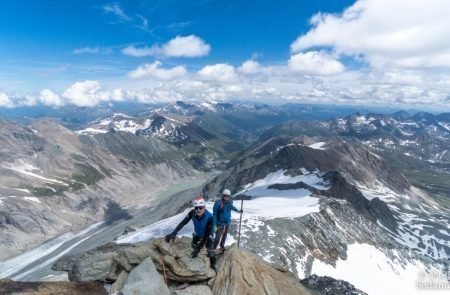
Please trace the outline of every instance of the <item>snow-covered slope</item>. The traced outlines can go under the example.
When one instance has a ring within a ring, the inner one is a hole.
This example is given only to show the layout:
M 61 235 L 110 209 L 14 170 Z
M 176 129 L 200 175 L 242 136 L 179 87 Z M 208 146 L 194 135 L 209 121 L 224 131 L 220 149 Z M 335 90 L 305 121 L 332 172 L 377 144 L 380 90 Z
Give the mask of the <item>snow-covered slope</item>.
M 281 190 L 268 188 L 274 184 L 292 184 L 301 181 L 321 190 L 327 190 L 331 186 L 319 177 L 317 172 L 296 176 L 287 175 L 284 170 L 269 174 L 264 178 L 249 184 L 235 195 L 252 195 L 251 200 L 244 200 L 241 237 L 241 245 L 257 253 L 268 262 L 283 264 L 283 260 L 301 278 L 310 274 L 325 275 L 348 281 L 360 289 L 371 294 L 423 294 L 423 290 L 418 288 L 418 283 L 423 278 L 423 274 L 431 276 L 431 272 L 443 274 L 438 264 L 428 264 L 416 256 L 411 256 L 395 242 L 387 245 L 379 245 L 375 242 L 382 240 L 388 243 L 389 239 L 397 235 L 379 228 L 367 234 L 380 237 L 364 241 L 364 234 L 360 234 L 359 238 L 344 246 L 344 254 L 333 261 L 328 260 L 329 253 L 320 253 L 321 249 L 315 249 L 307 244 L 316 241 L 314 230 L 330 236 L 330 233 L 321 229 L 322 223 L 315 215 L 320 215 L 319 210 L 326 210 L 329 216 L 328 222 L 334 225 L 336 235 L 359 235 L 349 232 L 361 230 L 347 223 L 338 216 L 340 208 L 332 206 L 323 197 L 313 196 L 306 188 Z M 186 215 L 190 208 L 181 213 L 143 228 L 118 239 L 118 243 L 132 243 L 145 241 L 169 234 Z M 227 246 L 237 240 L 236 226 L 239 221 L 239 214 L 233 212 L 231 236 L 227 241 Z M 288 229 L 293 225 L 304 225 L 301 220 L 308 216 L 308 222 L 315 221 L 310 229 L 293 231 Z M 191 222 L 179 234 L 179 236 L 190 236 L 193 230 Z M 380 195 L 380 192 L 365 190 L 365 194 Z M 213 202 L 208 202 L 207 209 L 212 211 Z M 241 201 L 237 199 L 234 204 L 240 209 Z M 365 219 L 353 220 L 358 223 Z M 408 246 L 403 240 L 402 245 Z M 345 206 L 345 201 L 341 204 Z

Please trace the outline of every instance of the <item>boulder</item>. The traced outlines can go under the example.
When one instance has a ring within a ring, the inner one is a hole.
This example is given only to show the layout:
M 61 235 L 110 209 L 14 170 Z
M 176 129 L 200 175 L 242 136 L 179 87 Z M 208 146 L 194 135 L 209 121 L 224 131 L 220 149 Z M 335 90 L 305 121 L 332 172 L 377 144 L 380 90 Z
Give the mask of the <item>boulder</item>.
M 158 273 L 155 266 L 152 261 L 150 257 L 146 259 L 130 272 L 124 286 L 121 291 L 125 295 L 150 295 L 154 294 L 169 295 L 170 293 L 169 289 L 165 284 L 163 277 Z
M 50 295 L 57 295 L 61 294 L 70 295 L 77 295 L 81 294 L 94 295 L 107 295 L 106 291 L 100 282 L 20 282 L 4 279 L 0 279 L 0 294 L 15 294 Z
M 312 290 L 318 294 L 325 294 L 346 295 L 350 294 L 353 295 L 367 295 L 366 293 L 356 288 L 351 284 L 345 281 L 341 280 L 337 280 L 333 278 L 326 276 L 322 276 L 312 275 L 299 281 L 307 288 Z
M 213 294 L 219 295 L 238 294 L 293 294 L 298 295 L 307 294 L 311 294 L 296 278 L 294 274 L 280 271 L 256 256 L 246 251 L 238 249 L 234 244 L 224 254 L 218 266 L 218 273 L 215 280 L 213 288 Z
M 78 255 L 66 256 L 53 263 L 52 270 L 59 271 L 68 271 L 69 280 L 81 282 L 86 281 L 92 281 L 96 280 L 104 282 L 111 282 L 115 281 L 122 270 L 130 271 L 145 259 L 150 256 L 154 248 L 151 244 L 121 244 L 109 243 L 99 247 Z
M 165 272 L 168 279 L 182 283 L 183 282 L 196 282 L 209 280 L 215 276 L 215 271 L 210 268 L 210 263 L 209 259 L 206 255 L 206 251 L 201 252 L 197 258 L 191 258 L 191 251 L 192 253 L 191 243 L 192 239 L 187 237 L 182 237 L 169 244 L 165 242 L 163 238 L 153 240 L 153 244 L 156 250 L 151 254 L 160 253 L 155 256 L 152 256 L 156 266 L 161 273 Z
M 175 295 L 213 295 L 212 291 L 211 290 L 208 286 L 204 285 L 191 285 L 181 290 L 176 290 L 172 293 Z

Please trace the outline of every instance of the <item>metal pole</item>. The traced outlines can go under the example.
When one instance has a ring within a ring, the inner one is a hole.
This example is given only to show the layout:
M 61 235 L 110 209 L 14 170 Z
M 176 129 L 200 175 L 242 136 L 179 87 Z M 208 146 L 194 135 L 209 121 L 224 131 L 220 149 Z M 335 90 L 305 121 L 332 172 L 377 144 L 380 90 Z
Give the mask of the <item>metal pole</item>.
M 240 218 L 239 227 L 238 242 L 238 247 L 239 249 L 240 242 L 241 230 L 242 216 L 243 212 L 242 214 L 243 206 L 243 197 L 241 194 L 241 209 Z

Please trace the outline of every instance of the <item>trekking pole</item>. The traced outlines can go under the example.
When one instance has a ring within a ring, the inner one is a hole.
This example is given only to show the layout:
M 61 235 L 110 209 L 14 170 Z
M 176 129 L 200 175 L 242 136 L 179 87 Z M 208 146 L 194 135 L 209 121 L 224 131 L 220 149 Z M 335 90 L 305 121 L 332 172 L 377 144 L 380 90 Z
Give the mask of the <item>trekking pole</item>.
M 241 228 L 242 218 L 243 210 L 242 212 L 243 208 L 243 197 L 241 194 L 241 210 L 240 217 L 239 226 L 238 241 L 238 249 L 240 244 Z

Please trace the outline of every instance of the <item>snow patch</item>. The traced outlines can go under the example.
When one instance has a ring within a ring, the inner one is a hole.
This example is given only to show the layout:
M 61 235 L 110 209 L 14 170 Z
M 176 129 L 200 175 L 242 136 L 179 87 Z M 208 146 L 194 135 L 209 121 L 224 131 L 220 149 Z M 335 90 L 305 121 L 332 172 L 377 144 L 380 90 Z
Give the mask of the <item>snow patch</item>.
M 41 204 L 41 201 L 36 197 L 23 197 L 24 200 L 26 200 L 34 202 Z
M 387 255 L 371 245 L 365 244 L 353 244 L 348 246 L 346 260 L 338 260 L 335 267 L 319 260 L 315 259 L 312 266 L 312 273 L 319 275 L 326 275 L 338 279 L 346 280 L 360 289 L 370 294 L 424 294 L 422 290 L 418 289 L 416 284 L 420 274 L 423 269 L 420 265 L 411 263 L 402 265 L 398 259 L 391 260 Z
M 319 142 L 309 145 L 309 147 L 314 149 L 321 150 L 325 150 L 325 148 L 323 146 L 327 143 L 325 142 Z

